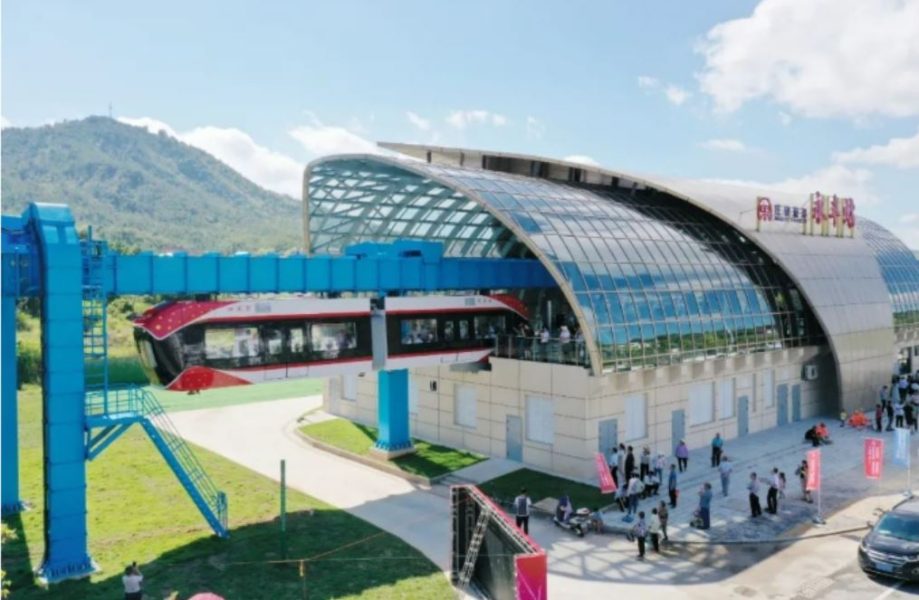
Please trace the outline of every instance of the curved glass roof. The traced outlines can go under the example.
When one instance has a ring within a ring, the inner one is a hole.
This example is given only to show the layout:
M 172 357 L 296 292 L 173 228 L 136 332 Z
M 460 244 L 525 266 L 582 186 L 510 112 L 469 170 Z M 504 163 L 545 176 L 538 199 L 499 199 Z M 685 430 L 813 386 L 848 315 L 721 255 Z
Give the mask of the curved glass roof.
M 310 182 L 310 227 L 314 250 L 329 250 L 356 241 L 410 237 L 447 240 L 451 253 L 474 252 L 479 256 L 525 254 L 522 242 L 547 264 L 554 266 L 595 351 L 595 370 L 653 367 L 692 359 L 816 343 L 824 337 L 796 288 L 781 268 L 744 236 L 707 213 L 665 193 L 522 177 L 504 173 L 384 159 L 333 159 L 313 165 Z M 449 209 L 433 220 L 419 212 L 392 211 L 370 223 L 340 223 L 343 214 L 352 221 L 375 213 L 364 205 L 390 204 L 389 196 L 407 185 L 414 190 L 442 188 L 441 197 L 453 197 L 471 226 L 472 215 L 482 215 L 475 202 L 481 202 L 495 218 L 479 217 L 467 238 L 456 239 L 436 227 L 450 219 Z M 380 175 L 401 180 L 394 188 L 360 183 L 378 180 Z M 422 232 L 418 223 L 431 223 Z
M 919 260 L 911 250 L 899 239 L 889 231 L 876 223 L 866 219 L 861 219 L 858 226 L 865 241 L 874 252 L 889 293 L 894 313 L 894 324 L 896 329 L 919 326 Z

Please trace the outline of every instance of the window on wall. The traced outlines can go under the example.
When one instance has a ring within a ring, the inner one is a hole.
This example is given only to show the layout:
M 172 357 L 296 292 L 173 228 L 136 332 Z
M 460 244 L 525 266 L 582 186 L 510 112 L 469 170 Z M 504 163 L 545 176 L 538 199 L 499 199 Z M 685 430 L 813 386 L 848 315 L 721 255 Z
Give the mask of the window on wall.
M 344 375 L 342 378 L 342 398 L 346 400 L 353 401 L 357 400 L 357 375 Z
M 549 444 L 553 444 L 554 440 L 554 402 L 549 398 L 528 395 L 526 398 L 526 436 L 528 440 L 541 443 Z
M 454 412 L 455 424 L 460 426 L 474 428 L 476 427 L 476 411 L 477 397 L 475 387 L 468 385 L 457 385 L 455 389 L 455 401 Z
M 634 394 L 624 398 L 626 427 L 625 432 L 626 441 L 644 438 L 647 436 L 647 407 L 646 396 L 643 394 Z
M 735 381 L 733 377 L 721 380 L 719 387 L 719 417 L 722 419 L 733 418 L 735 413 L 734 409 L 735 401 Z
M 690 413 L 689 417 L 690 425 L 697 425 L 707 423 L 713 421 L 714 417 L 714 402 L 713 383 L 702 383 L 692 384 L 689 391 L 689 405 Z
M 774 370 L 768 369 L 762 372 L 762 383 L 763 405 L 766 407 L 771 407 L 775 405 L 774 382 Z

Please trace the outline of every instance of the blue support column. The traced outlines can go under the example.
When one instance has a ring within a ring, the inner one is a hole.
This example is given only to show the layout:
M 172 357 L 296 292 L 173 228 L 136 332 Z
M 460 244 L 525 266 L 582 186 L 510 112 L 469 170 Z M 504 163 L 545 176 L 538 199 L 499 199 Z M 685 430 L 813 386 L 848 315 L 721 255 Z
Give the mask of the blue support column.
M 18 513 L 22 508 L 19 485 L 18 420 L 17 391 L 18 383 L 16 341 L 16 296 L 5 287 L 2 299 L 2 360 L 2 391 L 0 421 L 2 428 L 2 476 L 0 491 L 2 495 L 2 516 Z M 10 282 L 4 281 L 5 286 Z
M 65 205 L 30 205 L 29 220 L 39 242 L 42 265 L 42 303 L 44 472 L 45 554 L 39 575 L 49 582 L 89 575 L 96 569 L 88 553 L 87 538 L 85 419 L 85 393 L 82 302 L 82 258 L 80 244 L 71 214 Z
M 374 449 L 391 457 L 409 453 L 414 451 L 409 432 L 409 376 L 407 368 L 398 370 L 382 371 L 378 372 L 378 414 L 379 436 L 375 444 Z

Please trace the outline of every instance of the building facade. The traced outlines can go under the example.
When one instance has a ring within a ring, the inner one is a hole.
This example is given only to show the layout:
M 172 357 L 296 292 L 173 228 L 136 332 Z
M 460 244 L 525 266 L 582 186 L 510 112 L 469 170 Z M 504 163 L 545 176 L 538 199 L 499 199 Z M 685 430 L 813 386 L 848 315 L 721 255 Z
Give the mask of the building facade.
M 351 243 L 412 238 L 443 242 L 447 256 L 526 257 L 540 260 L 554 277 L 558 288 L 517 293 L 530 309 L 533 332 L 503 331 L 487 368 L 473 370 L 442 367 L 415 369 L 411 374 L 411 420 L 414 436 L 495 456 L 506 456 L 540 469 L 578 478 L 591 476 L 593 453 L 621 442 L 669 454 L 681 438 L 692 447 L 707 444 L 716 431 L 729 439 L 815 415 L 872 406 L 879 388 L 895 371 L 919 369 L 919 262 L 900 240 L 878 225 L 855 216 L 821 211 L 815 232 L 814 206 L 807 197 L 703 182 L 652 178 L 535 157 L 445 148 L 383 144 L 406 157 L 332 156 L 310 164 L 304 179 L 304 232 L 310 252 L 335 253 Z M 332 380 L 325 393 L 326 408 L 332 413 L 366 423 L 376 423 L 376 383 L 374 373 Z

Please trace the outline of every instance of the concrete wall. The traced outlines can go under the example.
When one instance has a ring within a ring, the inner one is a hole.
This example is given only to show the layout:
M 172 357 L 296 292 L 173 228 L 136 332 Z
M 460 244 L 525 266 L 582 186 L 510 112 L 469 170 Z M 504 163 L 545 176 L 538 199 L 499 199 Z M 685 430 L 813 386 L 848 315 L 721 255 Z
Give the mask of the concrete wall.
M 791 386 L 801 385 L 801 419 L 830 411 L 836 405 L 834 364 L 825 348 L 806 347 L 703 361 L 653 369 L 591 377 L 586 369 L 570 366 L 491 358 L 492 370 L 475 373 L 456 372 L 445 366 L 412 370 L 412 382 L 417 391 L 417 409 L 411 416 L 412 436 L 497 457 L 506 456 L 506 416 L 519 416 L 524 424 L 523 462 L 532 468 L 588 481 L 594 478 L 593 456 L 599 445 L 599 422 L 612 418 L 618 419 L 618 441 L 640 448 L 645 445 L 669 455 L 673 444 L 671 432 L 673 410 L 684 409 L 686 416 L 685 439 L 690 447 L 707 446 L 716 431 L 729 440 L 737 435 L 736 397 L 749 396 L 748 433 L 776 426 L 778 418 L 778 400 L 766 402 L 763 391 L 763 373 L 770 369 L 774 374 L 773 396 L 777 397 L 779 385 L 789 386 L 787 420 L 793 420 Z M 370 425 L 377 421 L 376 375 L 371 373 L 358 378 L 356 401 L 341 399 L 342 379 L 334 377 L 326 388 L 324 406 L 329 412 Z M 554 440 L 551 445 L 527 440 L 525 400 L 529 394 L 554 400 Z M 709 382 L 715 386 L 715 412 L 713 421 L 696 425 L 690 423 L 689 391 L 692 383 Z M 639 392 L 647 396 L 647 435 L 634 439 L 626 439 L 625 397 Z M 477 396 L 475 427 L 458 426 L 454 410 L 456 387 L 463 385 L 472 386 Z M 733 377 L 735 389 L 734 417 L 725 418 L 720 414 L 719 381 Z M 818 364 L 818 380 L 809 382 L 802 379 L 804 364 Z

